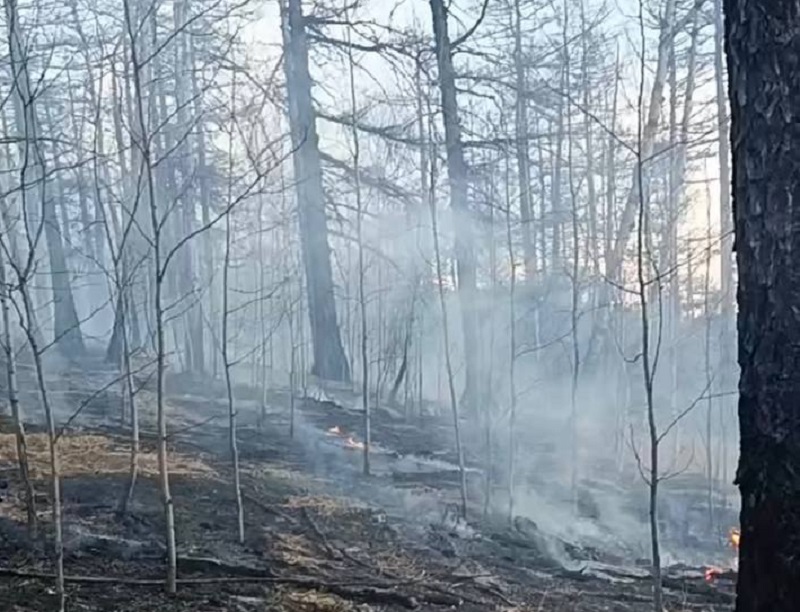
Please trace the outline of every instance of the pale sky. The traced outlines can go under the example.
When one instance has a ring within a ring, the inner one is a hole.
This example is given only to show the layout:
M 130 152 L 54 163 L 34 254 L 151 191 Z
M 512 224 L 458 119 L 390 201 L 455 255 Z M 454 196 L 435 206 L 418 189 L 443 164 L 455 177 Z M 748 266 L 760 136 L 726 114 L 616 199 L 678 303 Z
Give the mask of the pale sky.
M 620 127 L 632 133 L 636 131 L 636 112 L 641 72 L 640 60 L 641 36 L 638 19 L 638 4 L 632 0 L 613 0 L 606 28 L 616 32 L 622 58 L 628 57 L 630 61 L 624 61 L 623 79 L 620 91 Z M 708 194 L 714 203 L 711 208 L 712 234 L 719 236 L 719 193 L 717 160 L 713 157 L 691 169 L 686 188 L 690 203 L 681 232 L 683 236 L 705 234 Z M 366 9 L 351 17 L 399 28 L 415 26 L 430 31 L 430 9 L 427 0 L 373 0 Z M 273 67 L 280 54 L 281 36 L 278 2 L 274 0 L 260 5 L 258 19 L 249 23 L 243 34 L 255 57 Z M 315 90 L 315 96 L 329 108 L 341 114 L 350 112 L 349 75 L 343 66 L 311 66 L 312 73 L 326 88 Z M 355 53 L 356 59 L 370 74 L 356 72 L 356 87 L 359 98 L 365 101 L 378 92 L 377 77 L 391 96 L 397 80 L 384 59 L 375 54 Z M 318 126 L 325 150 L 344 159 L 350 154 L 350 143 L 340 130 L 321 120 Z M 453 8 L 449 24 L 452 38 L 474 23 L 478 13 L 477 0 L 463 0 L 456 6 L 474 6 L 473 11 Z M 656 48 L 657 32 L 646 30 L 648 64 L 645 71 L 645 104 L 648 99 Z M 707 83 L 697 89 L 695 96 L 695 113 L 714 97 L 713 83 Z M 714 283 L 719 277 L 719 260 L 716 256 L 712 266 Z M 330 29 L 331 36 L 344 39 L 344 32 Z M 588 0 L 587 13 L 598 3 Z M 702 261 L 697 261 L 698 275 L 704 268 Z M 620 189 L 628 188 L 629 180 L 618 185 Z M 680 40 L 684 46 L 688 37 L 684 34 Z M 553 32 L 554 44 L 560 34 Z M 710 40 L 703 52 L 710 51 Z M 387 74 L 387 79 L 381 79 L 381 74 Z

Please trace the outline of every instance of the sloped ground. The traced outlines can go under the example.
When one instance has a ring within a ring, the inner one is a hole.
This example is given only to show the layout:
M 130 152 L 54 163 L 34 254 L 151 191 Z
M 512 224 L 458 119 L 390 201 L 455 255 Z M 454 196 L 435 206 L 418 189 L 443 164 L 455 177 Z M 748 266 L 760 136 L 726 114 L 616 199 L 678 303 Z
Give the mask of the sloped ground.
M 235 511 L 229 477 L 224 406 L 213 389 L 197 392 L 197 382 L 185 387 L 174 381 L 170 388 L 172 482 L 179 548 L 179 594 L 173 598 L 163 594 L 163 520 L 154 466 L 151 428 L 154 398 L 145 390 L 139 395 L 143 421 L 143 470 L 130 511 L 122 517 L 115 510 L 125 488 L 126 432 L 119 426 L 113 393 L 87 405 L 62 443 L 65 456 L 64 509 L 68 610 L 142 612 L 436 610 L 531 612 L 651 610 L 649 581 L 641 568 L 609 565 L 601 552 L 569 548 L 569 570 L 551 554 L 553 544 L 529 521 L 516 521 L 514 526 L 454 523 L 443 511 L 454 498 L 450 487 L 399 487 L 389 468 L 398 458 L 387 433 L 375 462 L 378 476 L 360 476 L 360 452 L 346 447 L 346 437 L 326 434 L 334 423 L 355 429 L 355 422 L 331 413 L 332 407 L 311 400 L 297 408 L 294 440 L 288 436 L 288 410 L 282 397 L 274 397 L 261 430 L 256 425 L 262 407 L 244 392 L 239 403 L 247 536 L 244 546 L 235 542 Z M 0 550 L 0 610 L 36 612 L 52 609 L 53 599 L 47 548 L 49 511 L 46 480 L 36 482 L 45 538 L 32 543 L 25 532 L 20 488 L 7 438 L 0 437 Z M 730 583 L 705 584 L 701 571 L 677 571 L 667 576 L 668 610 L 731 610 Z M 46 456 L 36 444 L 34 474 L 46 477 Z M 74 396 L 62 404 L 62 422 L 83 401 Z

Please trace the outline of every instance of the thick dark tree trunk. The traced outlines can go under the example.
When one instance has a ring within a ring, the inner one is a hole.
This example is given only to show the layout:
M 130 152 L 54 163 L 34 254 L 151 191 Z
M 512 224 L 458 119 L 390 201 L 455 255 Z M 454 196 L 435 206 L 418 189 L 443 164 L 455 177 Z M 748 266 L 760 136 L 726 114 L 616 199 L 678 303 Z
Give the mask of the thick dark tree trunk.
M 740 557 L 736 612 L 794 612 L 800 609 L 800 412 L 800 245 L 800 168 L 800 11 L 795 1 L 725 0 L 723 6 L 729 74 L 734 219 L 739 277 L 738 300 L 739 362 L 741 369 L 739 408 L 741 451 L 737 482 L 742 496 Z
M 336 310 L 321 168 L 315 113 L 312 102 L 307 43 L 301 0 L 289 0 L 284 7 L 284 25 L 285 61 L 295 176 L 302 252 L 306 276 L 311 334 L 314 354 L 312 373 L 323 379 L 350 383 L 350 368 L 342 346 Z

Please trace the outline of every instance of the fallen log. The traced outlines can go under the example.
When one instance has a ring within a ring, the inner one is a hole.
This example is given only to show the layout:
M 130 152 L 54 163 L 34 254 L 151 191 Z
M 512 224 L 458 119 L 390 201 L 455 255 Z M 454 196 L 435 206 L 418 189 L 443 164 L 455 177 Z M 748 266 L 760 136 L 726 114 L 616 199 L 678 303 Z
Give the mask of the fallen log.
M 730 604 L 735 598 L 733 594 L 718 589 L 708 584 L 701 578 L 679 577 L 662 576 L 662 584 L 665 589 L 700 596 L 706 600 L 715 603 L 726 604 Z M 603 572 L 616 577 L 639 581 L 645 580 L 649 581 L 653 578 L 646 574 L 641 574 L 606 568 Z
M 176 560 L 177 562 L 178 570 L 190 573 L 197 572 L 215 572 L 220 573 L 224 572 L 229 575 L 243 577 L 263 577 L 267 570 L 259 567 L 230 563 L 223 560 L 211 557 L 201 557 L 178 555 Z

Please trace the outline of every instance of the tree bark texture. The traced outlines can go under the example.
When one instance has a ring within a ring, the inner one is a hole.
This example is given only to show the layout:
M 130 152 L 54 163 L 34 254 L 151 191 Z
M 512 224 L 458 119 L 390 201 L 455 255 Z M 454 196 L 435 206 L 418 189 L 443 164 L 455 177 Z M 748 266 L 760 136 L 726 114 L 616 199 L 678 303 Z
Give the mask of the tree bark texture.
M 798 3 L 781 0 L 724 0 L 725 28 L 731 122 L 733 208 L 739 276 L 738 298 L 738 358 L 741 369 L 739 407 L 741 457 L 736 480 L 742 496 L 740 560 L 736 612 L 786 612 L 800 610 L 800 470 L 800 295 L 800 208 L 793 203 L 800 200 L 800 17 Z

